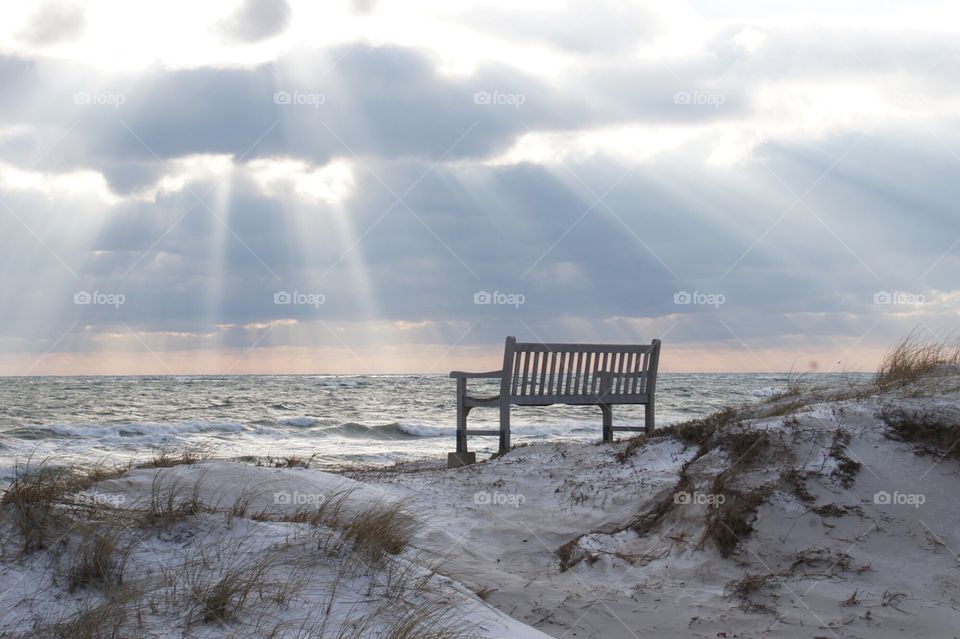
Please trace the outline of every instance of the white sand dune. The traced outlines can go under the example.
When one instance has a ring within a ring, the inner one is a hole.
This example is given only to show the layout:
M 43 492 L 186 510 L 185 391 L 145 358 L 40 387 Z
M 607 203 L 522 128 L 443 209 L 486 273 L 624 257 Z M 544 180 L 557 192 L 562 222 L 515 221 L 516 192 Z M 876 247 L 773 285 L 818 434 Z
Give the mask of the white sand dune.
M 139 469 L 99 483 L 85 493 L 88 499 L 112 503 L 95 525 L 118 524 L 130 547 L 122 588 L 68 588 L 66 577 L 77 533 L 46 551 L 19 554 L 14 530 L 5 533 L 0 582 L 1 636 L 57 635 L 54 625 L 123 593 L 123 636 L 168 637 L 606 637 L 956 637 L 960 631 L 960 461 L 893 434 L 890 423 L 956 426 L 960 421 L 960 374 L 950 371 L 903 390 L 853 396 L 849 389 L 788 397 L 675 433 L 664 433 L 635 445 L 545 444 L 520 448 L 494 461 L 452 471 L 427 464 L 339 475 L 301 468 L 273 469 L 232 462 L 210 461 L 164 469 Z M 418 523 L 408 547 L 378 562 L 358 561 L 339 531 L 290 519 L 340 495 L 344 520 L 382 504 L 400 504 Z M 263 586 L 225 619 L 205 620 L 195 593 L 235 569 L 266 563 L 258 580 Z M 165 490 L 204 505 L 203 510 L 161 527 L 147 527 L 129 516 Z M 399 635 L 397 619 L 418 609 L 434 611 L 413 634 Z M 723 423 L 713 436 L 704 436 L 711 423 Z

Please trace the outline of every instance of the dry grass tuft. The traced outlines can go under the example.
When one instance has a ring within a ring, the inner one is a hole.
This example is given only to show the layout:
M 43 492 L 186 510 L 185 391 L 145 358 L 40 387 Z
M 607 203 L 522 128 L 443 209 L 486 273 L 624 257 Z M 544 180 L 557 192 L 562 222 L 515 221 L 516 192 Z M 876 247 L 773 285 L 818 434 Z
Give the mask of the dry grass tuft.
M 72 487 L 72 475 L 63 469 L 53 468 L 41 463 L 32 467 L 28 464 L 23 466 L 17 465 L 14 470 L 14 479 L 0 498 L 0 506 L 6 514 L 11 513 L 14 523 L 22 538 L 22 551 L 27 553 L 46 548 L 53 538 L 62 536 L 68 525 L 68 519 L 59 507 Z
M 807 480 L 810 474 L 803 472 L 800 468 L 794 467 L 789 467 L 781 472 L 780 477 L 781 481 L 786 484 L 792 494 L 803 503 L 809 504 L 815 502 L 815 497 L 809 490 L 807 486 Z
M 106 460 L 100 460 L 92 466 L 81 471 L 77 475 L 76 482 L 78 488 L 86 488 L 98 482 L 119 477 L 125 474 L 133 467 L 132 464 L 118 465 L 108 466 Z
M 737 490 L 725 485 L 719 477 L 712 492 L 717 495 L 723 495 L 723 502 L 716 507 L 708 510 L 703 535 L 698 545 L 701 549 L 708 539 L 713 541 L 722 557 L 727 558 L 731 556 L 743 540 L 753 532 L 756 511 L 766 499 L 771 491 L 770 487 L 761 487 L 748 490 Z
M 160 451 L 153 459 L 138 466 L 138 468 L 168 468 L 180 465 L 191 465 L 197 463 L 205 458 L 203 450 L 199 449 L 188 449 L 177 455 L 173 455 L 169 451 L 165 450 Z
M 265 559 L 253 562 L 243 563 L 227 568 L 221 576 L 213 582 L 197 578 L 191 586 L 191 598 L 199 609 L 200 618 L 206 623 L 228 621 L 241 612 L 252 594 L 260 592 L 264 585 L 265 575 L 270 565 L 269 560 Z
M 930 412 L 910 412 L 893 408 L 882 411 L 878 416 L 890 427 L 896 437 L 902 441 L 912 442 L 918 444 L 923 448 L 940 455 L 960 459 L 960 423 L 949 419 L 946 415 Z
M 68 573 L 68 587 L 71 593 L 82 588 L 93 587 L 108 588 L 121 585 L 123 581 L 123 572 L 128 552 L 120 550 L 118 537 L 113 531 L 99 532 L 88 530 L 80 537 L 79 546 L 73 553 Z
M 846 453 L 846 449 L 851 440 L 851 436 L 849 432 L 841 428 L 835 431 L 829 452 L 829 456 L 833 458 L 836 462 L 837 466 L 831 474 L 844 488 L 850 488 L 854 483 L 857 475 L 862 467 L 861 463 L 853 459 Z
M 697 445 L 703 452 L 708 449 L 715 434 L 736 422 L 737 412 L 734 408 L 727 407 L 718 412 L 701 419 L 693 420 L 670 426 L 660 431 L 676 438 L 685 443 L 692 445 Z
M 434 602 L 428 602 L 406 608 L 387 629 L 383 637 L 387 639 L 470 639 L 477 636 L 475 632 L 464 629 L 461 619 L 461 611 L 451 607 L 446 600 L 439 600 Z
M 846 507 L 835 504 L 825 504 L 823 505 L 810 508 L 810 511 L 823 517 L 840 517 L 845 515 L 848 511 Z
M 744 430 L 733 432 L 725 432 L 720 435 L 720 443 L 727 451 L 732 463 L 731 468 L 740 465 L 747 466 L 766 450 L 770 443 L 768 432 L 757 430 Z
M 559 547 L 555 552 L 558 556 L 560 571 L 565 572 L 581 561 L 584 558 L 577 552 L 579 548 L 579 543 L 581 536 L 577 536 Z
M 797 373 L 791 368 L 787 375 L 786 383 L 784 389 L 774 393 L 767 398 L 766 402 L 774 402 L 793 397 L 797 397 L 803 393 L 806 387 L 804 377 L 804 373 Z
M 146 507 L 141 514 L 142 525 L 150 527 L 163 527 L 175 524 L 190 516 L 205 512 L 211 513 L 216 512 L 215 508 L 204 503 L 200 497 L 203 478 L 198 479 L 187 496 L 183 487 L 175 478 L 168 479 L 161 471 L 154 475 L 151 485 L 151 493 Z
M 648 441 L 647 434 L 643 433 L 632 437 L 626 440 L 626 445 L 615 453 L 615 458 L 619 463 L 624 464 L 632 457 L 637 450 L 639 448 Z
M 403 510 L 403 504 L 398 502 L 394 504 L 378 504 L 356 514 L 344 523 L 345 537 L 353 543 L 354 550 L 367 560 L 376 563 L 382 561 L 385 555 L 398 555 L 408 546 L 418 527 L 416 520 Z
M 123 639 L 139 635 L 125 631 L 125 626 L 130 616 L 129 606 L 132 595 L 128 595 L 110 600 L 100 605 L 85 607 L 78 613 L 62 621 L 37 630 L 33 637 L 47 639 Z
M 876 386 L 885 387 L 900 386 L 917 381 L 926 374 L 941 366 L 960 364 L 960 341 L 952 337 L 933 342 L 920 340 L 914 331 L 907 336 L 886 354 L 879 367 L 875 379 Z
M 277 468 L 309 468 L 316 456 L 316 453 L 308 458 L 306 458 L 294 455 L 280 458 L 273 461 L 273 466 Z

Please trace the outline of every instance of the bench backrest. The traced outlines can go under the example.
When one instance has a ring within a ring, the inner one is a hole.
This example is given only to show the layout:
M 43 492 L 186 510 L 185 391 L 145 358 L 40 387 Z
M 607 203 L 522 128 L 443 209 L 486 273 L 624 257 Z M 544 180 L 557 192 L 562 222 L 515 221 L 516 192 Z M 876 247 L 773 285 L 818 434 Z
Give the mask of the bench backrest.
M 515 337 L 508 337 L 505 344 L 501 396 L 509 396 L 511 403 L 534 403 L 539 401 L 558 403 L 593 403 L 599 398 L 608 403 L 644 403 L 654 394 L 661 340 L 643 345 L 519 343 Z

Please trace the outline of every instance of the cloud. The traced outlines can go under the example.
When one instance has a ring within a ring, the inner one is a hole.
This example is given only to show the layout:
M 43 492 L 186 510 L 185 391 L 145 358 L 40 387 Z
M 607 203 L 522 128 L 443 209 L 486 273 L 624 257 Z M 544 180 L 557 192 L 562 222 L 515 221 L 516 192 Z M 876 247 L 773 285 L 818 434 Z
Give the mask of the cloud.
M 20 33 L 20 37 L 28 43 L 39 46 L 54 45 L 78 39 L 83 35 L 86 27 L 86 17 L 83 5 L 75 2 L 57 0 L 43 3 Z
M 655 12 L 637 4 L 604 0 L 592 3 L 588 7 L 575 3 L 558 3 L 552 6 L 531 8 L 496 6 L 478 6 L 467 11 L 465 17 L 474 28 L 496 33 L 503 37 L 545 43 L 557 48 L 579 54 L 599 55 L 606 54 L 622 54 L 643 42 L 649 42 L 661 28 L 659 17 Z
M 955 172 L 960 139 L 951 124 L 959 96 L 950 81 L 958 67 L 945 38 L 888 29 L 838 29 L 826 40 L 811 26 L 733 19 L 710 25 L 695 51 L 670 56 L 656 48 L 670 26 L 611 4 L 586 17 L 567 7 L 538 23 L 522 11 L 495 11 L 505 41 L 543 46 L 573 63 L 561 79 L 504 64 L 484 64 L 468 75 L 444 72 L 444 60 L 425 47 L 349 43 L 326 48 L 288 48 L 265 63 L 177 68 L 162 65 L 120 74 L 44 57 L 0 56 L 0 237 L 0 303 L 10 310 L 0 324 L 1 347 L 40 354 L 76 321 L 55 349 L 82 351 L 135 346 L 130 330 L 154 348 L 242 348 L 270 329 L 258 348 L 372 348 L 379 344 L 460 344 L 477 352 L 515 333 L 534 339 L 635 341 L 666 334 L 673 345 L 733 352 L 747 343 L 767 358 L 781 343 L 800 353 L 845 343 L 886 344 L 921 322 L 940 329 L 955 324 L 958 268 Z M 123 306 L 73 304 L 80 290 L 124 294 Z M 930 300 L 921 306 L 878 303 L 874 295 L 883 291 Z M 569 28 L 580 18 L 593 21 L 582 32 L 604 42 L 593 50 Z M 323 303 L 276 303 L 279 292 L 295 293 Z M 522 304 L 476 303 L 481 292 L 495 293 Z
M 230 38 L 238 42 L 253 43 L 269 39 L 283 33 L 289 25 L 291 17 L 291 9 L 286 0 L 241 0 L 241 5 L 233 15 L 222 24 L 223 32 Z

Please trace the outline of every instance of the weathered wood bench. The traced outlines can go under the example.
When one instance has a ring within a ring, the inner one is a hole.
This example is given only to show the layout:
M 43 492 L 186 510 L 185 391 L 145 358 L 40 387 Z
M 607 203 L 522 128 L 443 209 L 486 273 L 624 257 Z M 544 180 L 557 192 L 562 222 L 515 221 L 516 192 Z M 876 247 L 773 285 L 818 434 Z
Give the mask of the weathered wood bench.
M 600 406 L 603 418 L 603 441 L 611 442 L 614 431 L 651 431 L 654 427 L 654 397 L 661 340 L 644 345 L 518 343 L 515 337 L 506 337 L 502 370 L 479 373 L 452 371 L 449 376 L 457 380 L 457 422 L 456 447 L 458 455 L 467 456 L 467 439 L 469 435 L 498 436 L 500 455 L 510 450 L 510 406 L 547 406 L 555 404 Z M 467 430 L 467 414 L 475 407 L 500 407 L 499 430 Z M 612 406 L 619 404 L 645 404 L 645 425 L 613 427 Z M 492 397 L 476 397 L 467 394 L 467 379 L 500 379 L 500 394 Z

